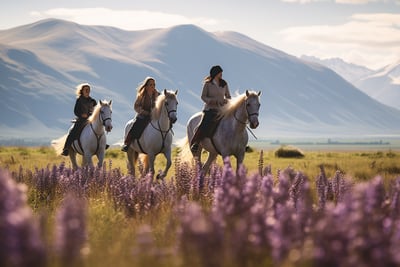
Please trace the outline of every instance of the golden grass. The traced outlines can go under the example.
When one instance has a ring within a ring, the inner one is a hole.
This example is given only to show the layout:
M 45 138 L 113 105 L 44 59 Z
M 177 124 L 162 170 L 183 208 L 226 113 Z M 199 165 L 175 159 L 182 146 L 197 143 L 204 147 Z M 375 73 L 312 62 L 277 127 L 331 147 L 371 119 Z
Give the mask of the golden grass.
M 328 177 L 333 176 L 337 170 L 342 171 L 346 176 L 356 181 L 364 180 L 368 180 L 380 174 L 385 179 L 393 178 L 400 175 L 400 152 L 388 150 L 386 151 L 305 151 L 305 158 L 276 158 L 274 150 L 263 151 L 262 164 L 264 168 L 270 165 L 274 175 L 280 170 L 290 167 L 297 171 L 301 171 L 313 181 L 320 171 L 319 166 L 323 165 Z M 57 156 L 52 147 L 0 147 L 0 167 L 14 171 L 18 171 L 21 166 L 25 169 L 32 170 L 35 168 L 44 168 L 48 166 L 57 165 L 64 162 L 67 167 L 71 167 L 69 157 Z M 126 153 L 121 152 L 119 148 L 110 148 L 106 153 L 104 164 L 109 168 L 119 168 L 123 173 L 127 174 L 126 159 Z M 244 164 L 250 174 L 258 172 L 260 161 L 260 155 L 261 151 L 255 149 L 251 152 L 246 153 L 245 157 Z M 165 167 L 165 160 L 164 156 L 160 154 L 156 159 L 155 166 L 156 172 Z M 175 175 L 174 161 L 177 156 L 177 150 L 174 148 L 172 158 L 173 164 L 168 173 L 168 178 Z M 222 160 L 219 156 L 216 163 L 222 166 Z M 235 159 L 231 157 L 232 166 L 236 167 Z M 203 153 L 202 160 L 206 159 L 206 153 Z M 95 156 L 93 160 L 96 165 L 97 161 Z M 78 156 L 78 163 L 82 159 Z

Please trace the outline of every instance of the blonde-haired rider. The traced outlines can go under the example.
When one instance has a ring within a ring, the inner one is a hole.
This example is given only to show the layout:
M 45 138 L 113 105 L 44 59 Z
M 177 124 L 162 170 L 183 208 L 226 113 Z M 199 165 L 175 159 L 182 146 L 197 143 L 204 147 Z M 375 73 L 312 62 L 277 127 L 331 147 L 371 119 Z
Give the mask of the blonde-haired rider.
M 69 149 L 72 143 L 77 137 L 77 135 L 82 126 L 84 126 L 87 120 L 92 113 L 94 108 L 97 104 L 96 100 L 90 97 L 90 93 L 91 87 L 88 83 L 81 83 L 76 88 L 76 95 L 77 97 L 74 108 L 74 113 L 76 116 L 75 122 L 70 130 L 66 140 L 62 154 L 63 156 L 67 156 L 69 153 Z

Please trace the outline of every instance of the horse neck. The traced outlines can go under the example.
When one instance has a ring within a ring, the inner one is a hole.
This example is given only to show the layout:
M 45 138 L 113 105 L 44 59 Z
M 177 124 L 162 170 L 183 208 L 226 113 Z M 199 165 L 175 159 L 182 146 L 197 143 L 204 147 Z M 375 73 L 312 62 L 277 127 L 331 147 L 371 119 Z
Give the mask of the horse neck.
M 157 123 L 160 127 L 161 128 L 159 129 L 164 131 L 169 129 L 170 125 L 168 114 L 167 110 L 164 105 L 161 106 L 162 110 L 160 112 L 160 116 Z
M 92 125 L 92 127 L 96 134 L 100 134 L 104 133 L 104 131 L 103 122 L 101 118 L 100 111 L 98 115 L 98 116 L 95 117 L 91 123 Z
M 234 113 L 234 123 L 236 123 L 238 128 L 242 127 L 245 128 L 248 120 L 248 115 L 246 109 L 246 104 L 244 101 L 237 109 Z

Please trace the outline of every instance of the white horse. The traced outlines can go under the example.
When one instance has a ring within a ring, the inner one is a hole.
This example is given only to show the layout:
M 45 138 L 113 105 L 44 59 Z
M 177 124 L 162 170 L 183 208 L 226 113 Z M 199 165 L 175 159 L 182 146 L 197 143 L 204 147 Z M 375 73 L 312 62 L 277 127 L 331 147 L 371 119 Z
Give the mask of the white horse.
M 98 167 L 102 166 L 104 158 L 106 146 L 106 140 L 105 131 L 110 132 L 112 129 L 112 110 L 111 106 L 112 100 L 108 102 L 100 100 L 94 109 L 93 113 L 88 119 L 88 124 L 84 126 L 79 138 L 73 142 L 69 150 L 69 156 L 74 169 L 78 168 L 76 157 L 77 153 L 83 156 L 82 159 L 82 165 L 84 166 L 88 165 L 93 167 L 92 156 L 96 155 L 98 159 Z M 61 154 L 67 135 L 67 134 L 56 140 L 52 141 L 52 145 L 58 154 Z
M 219 154 L 224 158 L 232 155 L 236 157 L 237 169 L 243 162 L 248 141 L 248 134 L 246 128 L 248 123 L 252 129 L 258 128 L 259 123 L 258 118 L 259 114 L 260 102 L 259 97 L 262 92 L 246 91 L 246 93 L 238 96 L 230 100 L 221 110 L 219 115 L 220 121 L 212 138 L 204 138 L 200 141 L 198 151 L 194 154 L 190 153 L 189 141 L 193 138 L 195 131 L 199 125 L 203 114 L 199 112 L 193 115 L 189 120 L 187 126 L 187 135 L 181 144 L 181 156 L 184 161 L 194 157 L 201 166 L 201 155 L 203 147 L 209 153 L 208 158 L 201 170 L 203 174 L 207 173 L 211 164 Z
M 132 141 L 127 151 L 128 163 L 127 167 L 131 174 L 135 176 L 135 166 L 140 152 L 141 153 L 145 154 L 144 161 L 144 169 L 145 173 L 151 172 L 154 176 L 154 162 L 156 157 L 159 153 L 163 153 L 167 161 L 165 168 L 157 177 L 161 179 L 165 177 L 171 165 L 171 148 L 173 135 L 172 130 L 172 124 L 177 121 L 177 107 L 178 103 L 176 95 L 178 91 L 172 92 L 165 89 L 162 94 L 159 95 L 156 100 L 155 106 L 152 111 L 151 117 L 151 121 L 144 130 L 140 138 Z M 134 122 L 134 119 L 132 119 L 126 123 L 125 130 L 125 139 Z

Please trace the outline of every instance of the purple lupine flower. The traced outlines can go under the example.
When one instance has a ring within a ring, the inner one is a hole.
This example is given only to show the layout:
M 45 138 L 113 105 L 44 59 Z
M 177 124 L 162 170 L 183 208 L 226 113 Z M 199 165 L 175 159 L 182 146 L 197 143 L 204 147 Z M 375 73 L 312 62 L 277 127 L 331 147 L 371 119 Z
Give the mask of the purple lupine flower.
M 12 179 L 9 173 L 0 169 L 0 249 L 0 266 L 44 266 L 46 259 L 46 252 L 40 231 L 38 220 L 34 217 L 31 208 L 27 205 L 26 186 L 22 184 L 16 184 Z
M 190 197 L 191 185 L 191 181 L 193 180 L 194 176 L 193 172 L 193 168 L 190 168 L 188 163 L 184 162 L 186 163 L 182 163 L 178 166 L 176 166 L 176 173 L 175 171 L 176 179 L 176 184 L 178 196 L 181 197 L 185 195 Z
M 263 172 L 264 164 L 263 154 L 263 150 L 260 151 L 260 152 L 258 164 L 258 172 L 260 176 L 265 175 Z
M 63 200 L 61 207 L 56 211 L 55 230 L 55 246 L 57 254 L 59 255 L 63 263 L 68 265 L 78 261 L 82 258 L 84 249 L 86 245 L 87 240 L 86 217 L 86 201 L 72 194 L 68 194 Z
M 199 204 L 193 203 L 188 203 L 183 207 L 181 209 L 180 217 L 181 225 L 179 233 L 179 245 L 182 253 L 184 266 L 191 266 L 199 264 L 202 266 L 209 266 L 213 267 L 222 266 L 225 259 L 222 255 L 224 254 L 224 239 L 223 233 L 218 223 L 208 216 L 203 213 Z
M 391 216 L 394 220 L 399 220 L 400 218 L 400 177 L 397 177 L 393 182 L 391 188 L 392 192 L 392 196 L 390 200 L 390 204 Z
M 318 209 L 321 211 L 325 208 L 327 199 L 328 191 L 328 180 L 326 176 L 325 171 L 322 164 L 321 166 L 320 164 L 320 174 L 317 176 L 316 180 L 316 184 L 318 200 Z

